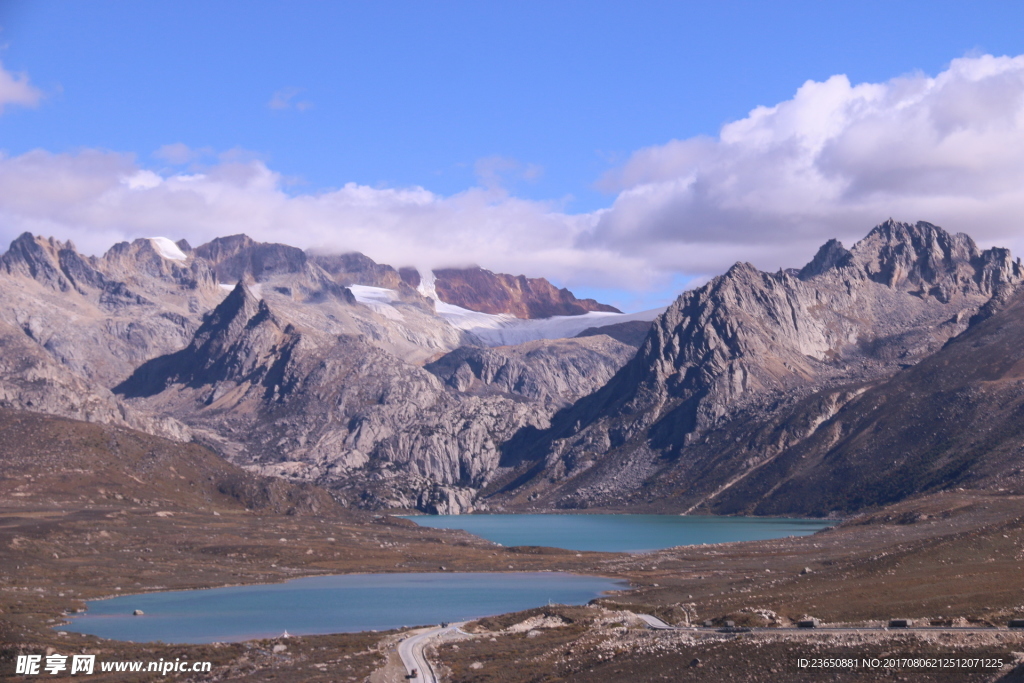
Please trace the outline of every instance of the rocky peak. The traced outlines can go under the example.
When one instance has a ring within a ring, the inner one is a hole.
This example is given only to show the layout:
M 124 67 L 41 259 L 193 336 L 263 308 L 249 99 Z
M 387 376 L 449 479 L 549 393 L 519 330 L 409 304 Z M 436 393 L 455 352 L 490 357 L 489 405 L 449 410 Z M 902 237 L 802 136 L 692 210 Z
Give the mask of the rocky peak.
M 208 243 L 195 248 L 192 254 L 210 263 L 220 282 L 234 282 L 249 277 L 258 282 L 262 282 L 275 275 L 302 273 L 307 266 L 307 255 L 300 249 L 283 244 L 256 242 L 246 235 L 240 234 L 222 238 L 217 238 Z
M 239 338 L 246 325 L 266 307 L 265 303 L 255 297 L 247 285 L 241 279 L 220 304 L 204 317 L 202 324 L 195 334 L 194 345 L 204 346 L 214 339 L 230 342 Z
M 243 233 L 224 237 L 218 237 L 209 242 L 194 249 L 195 255 L 200 257 L 215 265 L 220 263 L 257 244 L 253 239 Z
M 266 373 L 266 360 L 278 354 L 284 337 L 298 337 L 290 325 L 281 325 L 264 300 L 255 297 L 247 285 L 240 281 L 221 303 L 204 317 L 203 322 L 187 347 L 178 352 L 150 360 L 142 365 L 126 380 L 113 390 L 117 393 L 130 397 L 148 396 L 158 393 L 171 384 L 177 383 L 197 387 L 227 380 L 232 382 L 257 381 Z
M 944 230 L 927 222 L 903 223 L 890 219 L 875 228 L 851 249 L 852 260 L 869 279 L 891 287 L 910 288 L 940 284 L 950 280 L 956 283 L 965 278 L 970 279 L 973 274 L 975 262 L 980 255 L 977 247 L 971 238 L 961 233 L 952 236 Z
M 824 360 L 832 347 L 821 322 L 809 310 L 813 304 L 804 294 L 803 283 L 785 273 L 764 273 L 748 263 L 738 263 L 699 289 L 685 292 L 655 323 L 652 333 L 638 355 L 651 375 L 647 381 L 664 384 L 669 392 L 684 398 L 698 395 L 719 394 L 718 401 L 730 401 L 747 392 L 779 388 L 794 378 L 806 378 L 815 374 L 815 367 L 809 360 Z M 770 356 L 773 362 L 761 363 L 753 359 Z
M 869 234 L 847 251 L 837 239 L 830 240 L 821 247 L 813 259 L 799 273 L 800 279 L 807 280 L 828 273 L 850 269 L 852 273 L 890 287 L 934 297 L 948 303 L 955 292 L 976 293 L 991 296 L 999 286 L 1020 282 L 1024 274 L 1019 263 L 1012 260 L 1008 250 L 997 248 L 981 251 L 970 237 L 964 233 L 951 234 L 939 227 L 923 221 L 915 224 L 903 223 L 890 219 L 871 230 Z
M 81 256 L 71 241 L 62 242 L 53 238 L 35 237 L 29 233 L 24 233 L 12 242 L 9 251 L 0 257 L 0 268 L 10 274 L 33 279 L 47 287 L 60 292 L 74 291 L 84 295 L 89 288 L 104 291 L 109 294 L 116 287 L 116 283 L 110 283 L 96 267 L 98 260 Z
M 9 274 L 31 278 L 60 291 L 68 291 L 74 287 L 60 268 L 60 254 L 69 250 L 75 252 L 74 246 L 70 241 L 64 242 L 51 238 L 34 237 L 31 233 L 25 232 L 12 242 L 9 249 L 0 259 L 3 269 Z
M 806 280 L 833 269 L 849 265 L 852 257 L 851 252 L 845 248 L 839 240 L 831 239 L 820 247 L 813 259 L 798 272 L 797 276 L 802 280 Z
M 683 293 L 656 322 L 636 356 L 599 390 L 557 415 L 535 446 L 525 443 L 520 453 L 531 452 L 555 481 L 585 471 L 602 455 L 639 462 L 653 453 L 673 458 L 744 411 L 756 411 L 838 382 L 874 381 L 928 356 L 968 326 L 968 318 L 994 298 L 994 289 L 1012 290 L 1022 279 L 1021 267 L 1004 249 L 981 252 L 967 235 L 952 235 L 928 223 L 909 224 L 886 221 L 848 251 L 836 240 L 826 244 L 796 278 L 785 270 L 767 274 L 744 262 L 699 288 Z
M 378 263 L 361 253 L 355 252 L 340 254 L 326 254 L 311 252 L 307 252 L 308 258 L 332 276 L 337 283 L 346 286 L 355 284 L 387 288 L 397 290 L 402 282 L 400 274 L 392 266 Z
M 163 240 L 158 244 L 151 238 L 140 238 L 130 242 L 121 242 L 114 245 L 100 258 L 100 265 L 108 275 L 126 281 L 136 282 L 152 278 L 161 279 L 168 279 L 192 285 L 199 279 L 205 279 L 212 282 L 212 274 L 207 267 L 193 267 L 196 262 L 188 257 L 188 253 L 169 240 Z M 182 254 L 171 254 L 167 251 L 168 245 L 180 250 Z

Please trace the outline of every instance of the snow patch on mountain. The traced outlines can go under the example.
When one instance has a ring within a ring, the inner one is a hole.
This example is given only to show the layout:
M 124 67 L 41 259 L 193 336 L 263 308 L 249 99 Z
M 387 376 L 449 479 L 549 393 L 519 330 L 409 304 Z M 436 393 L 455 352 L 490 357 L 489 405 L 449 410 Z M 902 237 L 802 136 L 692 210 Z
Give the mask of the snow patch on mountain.
M 159 255 L 168 260 L 183 261 L 187 260 L 187 255 L 171 240 L 165 237 L 151 237 L 147 238 L 154 249 Z
M 431 269 L 426 269 L 420 272 L 420 283 L 417 288 L 420 294 L 441 303 L 435 287 L 436 277 Z
M 474 311 L 437 300 L 433 287 L 433 277 L 431 272 L 431 279 L 422 281 L 418 291 L 426 295 L 433 294 L 437 315 L 456 328 L 471 333 L 487 346 L 513 345 L 541 339 L 553 339 L 570 338 L 589 328 L 606 326 L 629 321 L 652 321 L 666 309 L 660 308 L 629 314 L 594 312 L 572 316 L 557 316 L 541 319 L 522 319 L 506 314 L 491 314 Z M 396 291 L 384 288 L 352 284 L 349 288 L 357 301 L 388 317 L 393 317 L 398 312 L 392 305 L 399 297 Z
M 369 305 L 372 304 L 389 304 L 394 301 L 398 300 L 399 296 L 397 291 L 385 288 L 363 285 L 348 285 L 348 289 L 351 291 L 357 302 Z
M 369 307 L 377 313 L 387 318 L 400 321 L 404 319 L 400 311 L 391 304 L 399 298 L 398 293 L 394 290 L 378 287 L 362 285 L 349 285 L 348 288 L 352 293 L 357 302 Z
M 454 326 L 472 334 L 489 346 L 513 345 L 541 339 L 555 339 L 570 338 L 589 328 L 598 328 L 630 321 L 652 321 L 663 312 L 665 307 L 629 314 L 602 312 L 589 312 L 581 315 L 567 316 L 556 316 L 540 319 L 522 319 L 507 315 L 494 315 L 475 312 L 438 301 L 436 308 L 438 313 Z

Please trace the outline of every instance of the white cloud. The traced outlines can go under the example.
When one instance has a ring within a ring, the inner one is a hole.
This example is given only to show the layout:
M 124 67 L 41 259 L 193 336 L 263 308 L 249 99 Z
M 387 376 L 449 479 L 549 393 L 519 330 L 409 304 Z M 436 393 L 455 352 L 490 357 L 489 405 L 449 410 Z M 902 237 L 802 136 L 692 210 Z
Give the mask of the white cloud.
M 162 184 L 163 178 L 154 172 L 147 170 L 140 170 L 130 175 L 121 178 L 121 182 L 131 190 L 152 189 Z
M 24 231 L 73 239 L 81 250 L 101 254 L 115 241 L 155 235 L 188 239 L 194 246 L 221 235 L 245 232 L 256 239 L 337 251 L 358 250 L 385 264 L 433 267 L 479 264 L 500 271 L 601 282 L 611 272 L 622 271 L 614 283 L 643 287 L 649 277 L 639 259 L 625 259 L 601 247 L 579 248 L 579 238 L 593 223 L 593 216 L 569 216 L 553 211 L 549 205 L 510 197 L 504 193 L 476 187 L 446 198 L 420 188 L 374 188 L 352 183 L 335 190 L 313 194 L 288 195 L 283 178 L 258 160 L 222 161 L 200 174 L 163 176 L 138 166 L 130 156 L 94 151 L 60 155 L 39 151 L 0 160 L 0 240 L 9 241 Z
M 566 215 L 557 204 L 518 199 L 501 182 L 538 171 L 499 157 L 481 160 L 477 167 L 480 186 L 444 197 L 420 188 L 374 188 L 353 183 L 331 191 L 297 194 L 264 161 L 238 150 L 223 154 L 213 166 L 189 168 L 191 175 L 159 173 L 138 164 L 132 156 L 96 151 L 56 154 L 40 151 L 0 159 L 0 239 L 10 240 L 22 231 L 73 239 L 89 253 L 101 253 L 117 240 L 158 234 L 199 244 L 220 235 L 245 232 L 257 239 L 335 250 L 358 250 L 385 264 L 431 266 L 479 264 L 493 270 L 554 278 L 572 286 L 644 288 L 667 284 L 671 273 L 717 274 L 737 260 L 749 260 L 766 269 L 802 265 L 827 238 L 838 237 L 849 243 L 886 218 L 929 221 L 973 235 L 984 244 L 1002 244 L 1024 253 L 1024 91 L 1024 58 L 959 58 L 936 77 L 913 74 L 879 84 L 852 85 L 844 75 L 802 85 L 791 100 L 753 110 L 746 118 L 724 125 L 718 136 L 677 140 L 639 151 L 600 183 L 616 195 L 610 207 L 588 214 Z M 161 157 L 176 164 L 194 159 L 191 149 L 177 145 L 164 148 Z
M 37 106 L 42 97 L 42 92 L 30 84 L 28 76 L 24 73 L 14 74 L 8 71 L 0 63 L 0 114 L 9 105 L 17 105 L 31 107 Z
M 877 84 L 851 85 L 846 76 L 835 76 L 822 83 L 807 81 L 792 99 L 770 107 L 757 107 L 745 119 L 725 125 L 717 138 L 690 138 L 638 151 L 625 165 L 604 177 L 599 186 L 618 193 L 612 208 L 602 213 L 592 241 L 650 261 L 655 266 L 694 272 L 718 271 L 740 257 L 768 268 L 801 264 L 815 246 L 832 236 L 855 240 L 871 226 L 890 216 L 903 220 L 928 220 L 952 230 L 967 232 L 985 243 L 1003 243 L 1021 250 L 1021 218 L 1024 214 L 1024 58 L 984 56 L 954 60 L 946 71 L 933 78 L 916 74 Z

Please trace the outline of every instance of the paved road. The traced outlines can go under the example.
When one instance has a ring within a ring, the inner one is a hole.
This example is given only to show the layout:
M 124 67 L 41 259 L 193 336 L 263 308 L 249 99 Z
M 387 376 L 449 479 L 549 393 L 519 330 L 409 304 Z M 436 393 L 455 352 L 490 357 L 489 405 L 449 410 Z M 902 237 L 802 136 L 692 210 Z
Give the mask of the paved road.
M 424 648 L 429 640 L 446 632 L 453 631 L 462 626 L 466 622 L 457 622 L 444 627 L 436 627 L 405 639 L 399 643 L 398 650 L 399 655 L 408 673 L 409 680 L 418 683 L 439 683 L 433 669 L 424 654 Z M 411 673 L 416 669 L 418 676 L 414 678 Z
M 930 626 L 892 627 L 836 627 L 823 626 L 814 628 L 784 627 L 764 627 L 742 628 L 743 631 L 763 633 L 794 632 L 806 633 L 820 631 L 835 633 L 876 633 L 882 631 L 894 632 L 915 631 L 922 631 L 952 633 L 990 633 L 998 631 L 1008 631 L 1006 627 L 952 627 Z M 651 615 L 645 614 L 637 614 L 637 616 L 647 624 L 649 628 L 656 630 L 680 630 L 702 632 L 713 632 L 727 630 L 722 627 L 673 626 Z M 1020 629 L 1011 629 L 1015 632 L 1024 632 Z
M 467 622 L 457 622 L 444 627 L 435 627 L 409 637 L 399 643 L 398 653 L 408 673 L 408 679 L 415 683 L 439 683 L 434 670 L 424 654 L 424 650 L 429 640 L 448 632 L 457 632 Z M 794 627 L 744 628 L 743 631 L 772 633 L 787 632 L 800 632 L 805 633 L 819 631 L 834 633 L 876 633 L 880 631 L 900 632 L 905 631 L 933 631 L 960 633 L 988 633 L 1006 629 L 991 627 L 914 627 L 898 628 L 876 627 L 826 627 L 807 629 Z M 661 630 L 681 630 L 699 632 L 713 632 L 727 630 L 720 627 L 683 627 L 673 626 L 649 614 L 636 614 L 650 629 Z M 413 670 L 417 671 L 417 677 L 412 676 Z

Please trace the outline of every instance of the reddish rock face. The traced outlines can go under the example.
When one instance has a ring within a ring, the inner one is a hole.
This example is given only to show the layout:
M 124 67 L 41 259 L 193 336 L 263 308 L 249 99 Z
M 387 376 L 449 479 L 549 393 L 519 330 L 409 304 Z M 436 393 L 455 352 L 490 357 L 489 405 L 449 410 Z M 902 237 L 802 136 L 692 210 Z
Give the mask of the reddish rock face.
M 441 301 L 479 312 L 494 314 L 508 314 L 525 319 L 545 318 L 558 315 L 579 315 L 592 311 L 622 313 L 618 309 L 591 299 L 577 299 L 567 288 L 558 289 L 543 278 L 532 278 L 495 273 L 478 267 L 465 269 L 440 269 L 434 271 L 436 292 Z

